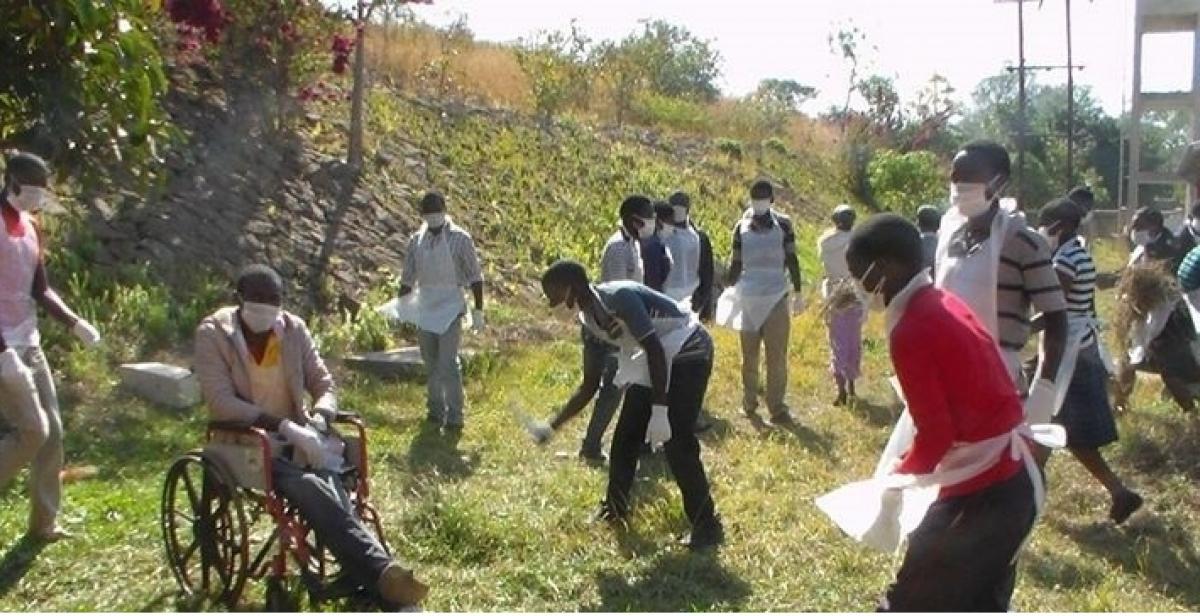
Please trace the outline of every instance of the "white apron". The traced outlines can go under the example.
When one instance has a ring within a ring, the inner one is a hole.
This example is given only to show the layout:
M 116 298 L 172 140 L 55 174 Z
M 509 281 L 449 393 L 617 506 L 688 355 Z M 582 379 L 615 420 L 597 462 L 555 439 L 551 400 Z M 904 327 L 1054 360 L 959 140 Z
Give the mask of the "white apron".
M 778 220 L 767 232 L 755 232 L 750 230 L 750 219 L 744 219 L 740 233 L 742 245 L 743 270 L 736 284 L 724 291 L 718 300 L 715 317 L 717 324 L 738 331 L 758 331 L 777 304 L 788 295 L 788 283 L 783 245 L 783 232 Z
M 965 256 L 953 257 L 949 254 L 951 239 L 959 229 L 965 225 L 968 219 L 955 208 L 950 208 L 943 217 L 938 239 L 935 280 L 935 286 L 953 293 L 967 304 L 987 329 L 1000 350 L 1015 386 L 1020 386 L 1020 358 L 1018 352 L 1005 350 L 999 346 L 998 312 L 997 305 L 998 270 L 1002 249 L 1010 233 L 1016 231 L 1009 213 L 1002 207 L 993 218 L 990 236 L 979 248 Z
M 32 295 L 33 282 L 40 257 L 39 239 L 29 215 L 21 212 L 20 217 L 25 233 L 19 237 L 11 237 L 0 224 L 0 330 L 7 345 L 13 347 L 38 346 L 40 341 L 36 303 Z
M 632 385 L 652 386 L 647 355 L 641 345 L 634 341 L 622 323 L 624 333 L 619 338 L 614 338 L 604 331 L 593 321 L 580 312 L 579 319 L 584 326 L 601 340 L 605 340 L 619 347 L 618 356 L 618 368 L 614 378 L 614 384 L 622 388 Z M 665 334 L 659 335 L 660 344 L 663 348 L 667 371 L 667 387 L 669 391 L 671 369 L 674 360 L 684 345 L 700 326 L 699 317 L 690 311 L 690 304 L 685 308 L 685 302 L 680 302 L 680 309 L 687 316 L 668 318 L 664 320 L 680 322 L 679 326 Z M 657 324 L 665 319 L 652 319 L 658 332 Z
M 911 446 L 916 433 L 910 414 L 905 408 L 892 433 L 871 479 L 847 484 L 816 499 L 816 505 L 850 537 L 882 552 L 891 553 L 899 549 L 905 539 L 920 523 L 942 487 L 960 484 L 990 469 L 1005 455 L 1022 461 L 1033 486 L 1036 515 L 1041 516 L 1045 498 L 1045 488 L 1041 474 L 1025 439 L 1030 438 L 1048 447 L 1059 448 L 1065 446 L 1066 436 L 1061 426 L 1046 424 L 1031 426 L 1022 424 L 1011 431 L 983 441 L 954 444 L 932 473 L 921 475 L 890 474 L 890 470 Z M 901 396 L 898 382 L 893 378 L 891 382 Z
M 417 326 L 422 330 L 441 335 L 446 332 L 450 326 L 466 309 L 462 291 L 458 284 L 457 269 L 446 238 L 431 236 L 425 228 L 418 243 L 418 250 L 421 251 L 418 271 L 417 290 L 419 294 L 415 299 L 418 309 Z M 426 237 L 433 237 L 433 241 L 426 242 Z
M 690 299 L 699 287 L 700 243 L 699 234 L 689 225 L 683 228 L 676 228 L 673 234 L 664 241 L 673 259 L 673 263 L 663 289 L 664 294 L 679 302 Z

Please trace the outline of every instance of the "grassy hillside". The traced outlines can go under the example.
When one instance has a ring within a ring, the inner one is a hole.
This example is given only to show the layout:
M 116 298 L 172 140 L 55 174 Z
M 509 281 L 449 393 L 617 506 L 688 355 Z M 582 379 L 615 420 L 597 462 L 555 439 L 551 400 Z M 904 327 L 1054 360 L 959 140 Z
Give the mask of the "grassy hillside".
M 788 431 L 749 423 L 738 414 L 737 340 L 729 332 L 717 332 L 718 361 L 708 401 L 717 426 L 702 438 L 716 501 L 729 529 L 729 544 L 716 554 L 694 556 L 673 546 L 668 536 L 686 528 L 677 494 L 660 457 L 648 459 L 637 486 L 636 516 L 626 533 L 585 523 L 603 490 L 605 473 L 574 461 L 583 420 L 569 426 L 545 449 L 530 444 L 515 418 L 519 414 L 544 415 L 568 394 L 578 378 L 578 343 L 566 322 L 537 310 L 524 318 L 545 320 L 556 337 L 536 344 L 510 344 L 496 361 L 470 374 L 468 428 L 460 440 L 440 435 L 423 425 L 423 387 L 417 383 L 386 383 L 337 370 L 347 407 L 362 410 L 372 427 L 373 491 L 394 548 L 414 562 L 433 586 L 429 610 L 869 610 L 890 576 L 893 559 L 871 554 L 848 541 L 815 509 L 811 499 L 841 483 L 869 473 L 896 413 L 884 380 L 889 367 L 878 317 L 869 325 L 863 402 L 852 410 L 830 407 L 823 326 L 811 310 L 794 321 L 789 395 L 800 422 Z M 171 458 L 201 442 L 203 413 L 154 409 L 114 388 L 109 365 L 88 352 L 55 344 L 48 351 L 60 377 L 71 465 L 97 465 L 99 476 L 68 485 L 64 522 L 80 536 L 40 550 L 19 542 L 28 506 L 17 485 L 0 494 L 0 608 L 4 610 L 170 610 L 178 608 L 173 582 L 165 569 L 156 518 L 161 481 Z M 1197 423 L 1160 400 L 1157 382 L 1140 386 L 1133 411 L 1119 419 L 1123 441 L 1110 449 L 1115 467 L 1148 497 L 1146 510 L 1118 529 L 1104 520 L 1108 500 L 1071 459 L 1058 455 L 1050 467 L 1050 504 L 1022 563 L 1015 608 L 1025 611 L 1176 611 L 1200 609 L 1200 518 L 1195 483 L 1200 476 Z M 261 606 L 261 585 L 250 588 L 247 607 Z M 1112 297 L 1104 295 L 1102 311 L 1112 310 Z

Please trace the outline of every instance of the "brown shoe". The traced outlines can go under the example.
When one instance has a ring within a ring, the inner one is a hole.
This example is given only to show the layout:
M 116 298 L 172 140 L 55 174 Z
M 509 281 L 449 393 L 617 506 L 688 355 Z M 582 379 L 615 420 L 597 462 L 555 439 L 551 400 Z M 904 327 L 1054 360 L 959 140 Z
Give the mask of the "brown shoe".
M 380 596 L 388 602 L 401 606 L 417 606 L 427 595 L 430 588 L 415 578 L 413 571 L 393 562 L 387 566 L 381 574 L 377 583 Z

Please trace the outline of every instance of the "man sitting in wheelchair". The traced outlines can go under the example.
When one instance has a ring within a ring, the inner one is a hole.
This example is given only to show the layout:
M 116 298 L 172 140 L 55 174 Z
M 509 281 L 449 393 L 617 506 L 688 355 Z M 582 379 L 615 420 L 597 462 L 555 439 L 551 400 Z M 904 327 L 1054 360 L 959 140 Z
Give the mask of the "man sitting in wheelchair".
M 337 472 L 343 467 L 342 442 L 328 426 L 338 414 L 334 383 L 302 318 L 282 310 L 283 281 L 278 274 L 266 265 L 252 265 L 241 272 L 236 283 L 237 306 L 222 308 L 202 321 L 196 333 L 194 369 L 213 420 L 239 422 L 269 431 L 272 436 L 272 482 L 276 491 L 300 511 L 302 517 L 357 585 L 374 590 L 386 601 L 400 607 L 419 604 L 429 590 L 409 570 L 389 556 L 382 543 L 356 515 Z M 308 411 L 307 395 L 314 401 Z

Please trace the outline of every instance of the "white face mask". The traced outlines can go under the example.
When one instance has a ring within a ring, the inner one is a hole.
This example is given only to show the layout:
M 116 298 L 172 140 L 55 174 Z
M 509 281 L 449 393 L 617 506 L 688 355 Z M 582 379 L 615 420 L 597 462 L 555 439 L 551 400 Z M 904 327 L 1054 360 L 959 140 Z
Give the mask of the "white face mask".
M 875 268 L 876 263 L 872 263 L 864 273 L 862 278 L 854 281 L 860 295 L 865 300 L 868 311 L 877 312 L 883 311 L 886 307 L 886 301 L 883 293 L 883 289 L 885 278 L 881 276 L 879 281 L 876 285 L 874 290 L 868 291 L 864 286 L 863 282 Z
M 1150 232 L 1146 230 L 1134 230 L 1131 234 L 1131 240 L 1135 245 L 1143 247 L 1151 243 L 1152 239 L 1153 239 Z
M 668 239 L 673 236 L 675 231 L 675 227 L 671 225 L 663 225 L 658 231 L 659 238 L 664 240 Z
M 442 227 L 445 223 L 446 216 L 444 212 L 440 212 L 438 213 L 432 213 L 422 214 L 422 217 L 427 225 L 431 229 L 437 229 Z
M 21 190 L 19 194 L 14 194 L 10 193 L 9 198 L 11 204 L 17 209 L 24 212 L 35 212 L 41 209 L 48 198 L 49 192 L 47 189 L 36 186 L 21 186 L 13 188 Z
M 672 206 L 673 212 L 673 219 L 675 223 L 684 223 L 688 221 L 688 208 L 684 206 Z
M 987 212 L 991 204 L 986 195 L 988 185 L 984 183 L 967 183 L 958 182 L 950 184 L 950 201 L 951 207 L 956 208 L 960 214 L 967 218 L 974 218 Z
M 771 201 L 768 199 L 753 199 L 751 202 L 751 207 L 755 215 L 763 215 L 771 208 Z
M 652 218 L 647 218 L 637 217 L 635 218 L 641 222 L 641 226 L 638 229 L 638 235 L 639 239 L 647 239 L 654 235 L 656 230 L 656 219 Z
M 280 317 L 283 309 L 279 306 L 250 302 L 244 302 L 240 310 L 242 322 L 254 333 L 263 333 L 270 329 Z

